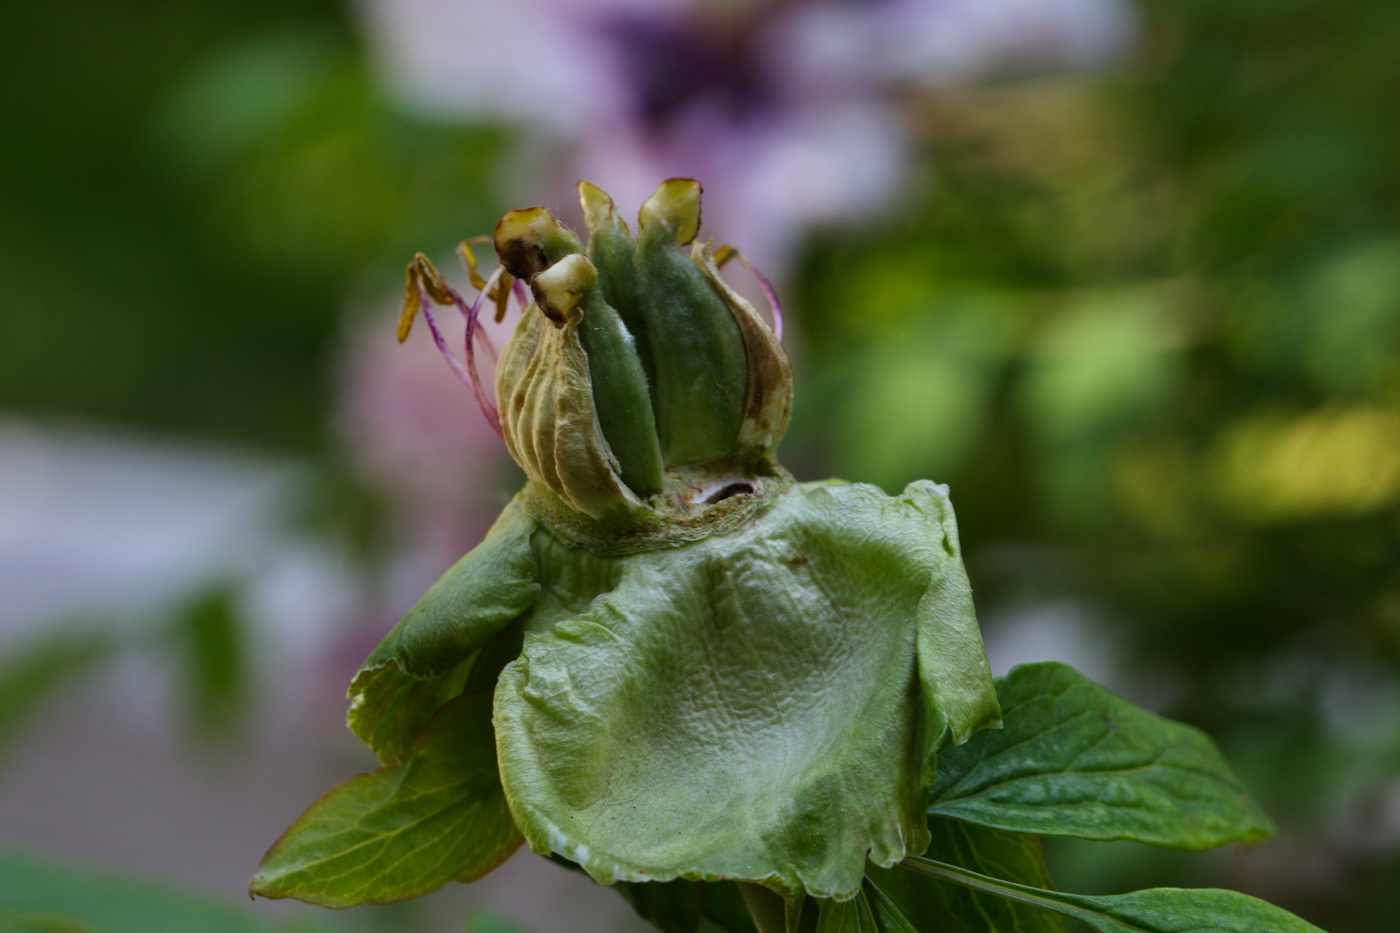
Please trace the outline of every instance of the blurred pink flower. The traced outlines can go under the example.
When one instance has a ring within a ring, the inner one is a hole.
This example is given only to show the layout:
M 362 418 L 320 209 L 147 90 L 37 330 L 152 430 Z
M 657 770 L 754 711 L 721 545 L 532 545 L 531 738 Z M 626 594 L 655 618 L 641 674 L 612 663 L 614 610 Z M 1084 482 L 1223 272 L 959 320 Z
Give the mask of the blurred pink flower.
M 470 395 L 445 364 L 427 333 L 417 333 L 400 346 L 393 331 L 399 308 L 388 305 L 382 313 L 351 324 L 340 357 L 337 421 L 354 469 L 386 500 L 394 526 L 389 530 L 410 563 L 428 566 L 429 581 L 480 539 L 513 490 L 507 489 L 508 463 L 504 446 Z M 443 326 L 452 334 L 454 346 L 461 347 L 461 323 L 443 315 Z M 498 346 L 505 339 L 507 326 L 484 322 Z
M 584 176 L 612 192 L 624 210 L 641 202 L 661 178 L 683 175 L 707 182 L 705 230 L 719 242 L 740 241 L 749 257 L 780 275 L 797 237 L 808 227 L 860 219 L 888 206 L 903 184 L 910 150 L 894 91 L 907 86 L 939 86 L 986 76 L 1101 64 L 1121 52 L 1133 33 L 1132 15 L 1124 0 L 511 0 L 364 0 L 367 34 L 389 84 L 409 106 L 452 119 L 503 119 L 536 132 L 534 151 L 515 161 L 532 169 L 519 195 L 538 200 L 542 174 L 554 183 L 554 206 L 572 205 L 572 182 Z

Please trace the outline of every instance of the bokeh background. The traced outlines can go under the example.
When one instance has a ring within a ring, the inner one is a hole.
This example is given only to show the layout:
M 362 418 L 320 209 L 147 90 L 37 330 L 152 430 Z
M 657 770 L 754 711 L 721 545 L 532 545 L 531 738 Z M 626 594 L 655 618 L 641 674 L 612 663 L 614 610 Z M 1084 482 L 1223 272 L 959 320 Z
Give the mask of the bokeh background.
M 442 260 L 508 208 L 544 202 L 571 219 L 576 178 L 599 182 L 630 212 L 662 177 L 692 174 L 706 184 L 706 234 L 741 246 L 783 293 L 800 394 L 784 459 L 804 479 L 834 474 L 895 489 L 924 476 L 951 484 L 994 669 L 1048 657 L 1068 661 L 1137 702 L 1208 729 L 1280 822 L 1280 836 L 1250 852 L 1179 855 L 1127 844 L 1050 846 L 1056 882 L 1086 894 L 1160 885 L 1231 886 L 1277 902 L 1334 933 L 1389 933 L 1400 913 L 1400 251 L 1400 6 L 1366 0 L 360 0 L 58 0 L 13 6 L 0 37 L 5 139 L 0 158 L 0 926 L 65 931 L 503 931 L 500 913 L 537 932 L 643 929 L 617 897 L 541 860 L 522 855 L 487 880 L 407 905 L 342 912 L 239 900 L 264 847 L 325 787 L 374 764 L 343 730 L 344 684 L 365 653 L 431 580 L 477 539 L 518 481 L 499 444 L 421 333 L 401 348 L 393 340 L 403 263 L 420 249 Z

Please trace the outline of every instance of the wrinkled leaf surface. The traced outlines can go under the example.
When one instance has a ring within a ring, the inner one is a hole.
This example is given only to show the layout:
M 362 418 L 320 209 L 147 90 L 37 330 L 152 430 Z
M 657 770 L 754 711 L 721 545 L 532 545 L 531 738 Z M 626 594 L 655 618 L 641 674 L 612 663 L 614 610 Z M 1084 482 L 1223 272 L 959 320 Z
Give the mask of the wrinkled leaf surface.
M 524 653 L 504 670 L 497 693 L 496 718 L 503 780 L 516 819 L 535 851 L 563 853 L 599 880 L 756 880 L 786 895 L 851 896 L 860 888 L 867 857 L 886 866 L 925 847 L 924 795 L 932 775 L 932 751 L 946 734 L 960 739 L 998 716 L 945 488 L 918 482 L 896 498 L 868 486 L 792 487 L 766 512 L 736 531 L 671 548 L 611 558 L 565 548 L 544 532 L 534 538 L 543 591 L 525 626 Z

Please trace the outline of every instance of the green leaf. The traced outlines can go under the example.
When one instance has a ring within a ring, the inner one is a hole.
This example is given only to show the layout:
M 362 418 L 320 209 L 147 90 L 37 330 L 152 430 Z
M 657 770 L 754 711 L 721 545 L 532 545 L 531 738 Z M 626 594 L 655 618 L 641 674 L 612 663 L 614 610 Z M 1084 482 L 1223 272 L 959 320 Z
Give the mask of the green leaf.
M 471 915 L 467 924 L 468 933 L 533 933 L 529 929 L 506 917 L 493 911 L 485 910 L 477 910 Z
M 411 748 L 414 739 L 442 706 L 463 693 L 477 656 L 474 652 L 467 660 L 439 676 L 425 680 L 412 677 L 394 663 L 363 672 L 356 679 L 348 720 L 350 729 L 375 752 L 382 764 L 392 766 L 401 763 Z
M 464 690 L 479 652 L 535 602 L 539 593 L 536 564 L 530 541 L 538 527 L 516 499 L 506 508 L 484 540 L 438 580 L 371 654 L 355 677 L 348 692 L 353 702 L 348 717 L 349 728 L 389 766 L 400 761 L 415 737 L 441 705 Z
M 638 915 L 662 933 L 758 933 L 738 886 L 730 882 L 708 883 L 675 880 L 666 883 L 650 882 L 641 883 L 619 882 L 612 887 L 635 909 Z M 780 897 L 777 901 L 781 912 L 783 903 Z
M 0 930 L 28 933 L 187 933 L 271 933 L 275 928 L 242 905 L 231 905 L 142 877 L 57 862 L 46 858 L 9 849 L 0 851 Z
M 910 857 L 901 868 L 1069 917 L 1101 933 L 1279 933 L 1322 933 L 1319 928 L 1274 905 L 1237 892 L 1217 889 L 1154 888 L 1121 895 L 1093 896 L 1066 894 L 1004 881 L 938 861 Z
M 238 729 L 240 715 L 247 701 L 250 686 L 244 621 L 238 614 L 236 589 L 230 586 L 220 586 L 204 594 L 176 620 L 175 641 L 183 650 L 186 708 L 192 725 L 201 731 L 230 733 Z
M 705 885 L 705 905 L 700 929 L 702 933 L 758 933 L 757 929 L 737 884 L 723 882 Z
M 615 886 L 621 896 L 631 905 L 638 915 L 662 933 L 694 933 L 699 927 L 704 905 L 704 884 L 681 880 L 665 883 L 634 883 L 620 882 Z
M 503 862 L 521 842 L 505 803 L 491 750 L 491 700 L 489 694 L 467 694 L 446 705 L 429 723 L 401 765 L 362 775 L 338 786 L 312 805 L 269 850 L 252 881 L 250 892 L 270 898 L 290 897 L 328 907 L 390 902 L 423 895 L 452 880 L 473 881 Z
M 1273 833 L 1275 826 L 1232 773 L 1209 738 L 1197 729 L 1156 716 L 1105 690 L 1063 664 L 1047 663 L 1019 666 L 998 681 L 1005 728 L 979 734 L 963 746 L 942 752 L 929 813 L 1014 832 L 1104 840 L 1128 839 L 1165 847 L 1198 850 L 1233 842 L 1255 843 Z
M 868 893 L 862 889 L 854 898 L 843 902 L 828 900 L 820 901 L 820 911 L 816 933 L 882 933 L 876 924 L 875 913 Z
M 896 498 L 867 485 L 789 488 L 765 512 L 733 532 L 674 547 L 610 558 L 537 540 L 544 594 L 525 624 L 525 649 L 502 673 L 495 706 L 502 775 L 516 819 L 535 851 L 563 853 L 600 881 L 739 880 L 759 882 L 787 896 L 852 897 L 860 888 L 867 858 L 886 866 L 926 845 L 925 797 L 933 749 L 946 733 L 964 735 L 997 717 L 994 694 L 957 549 L 956 530 L 944 487 L 918 482 Z
M 680 880 L 667 882 L 619 882 L 611 886 L 636 912 L 638 916 L 663 933 L 757 933 L 737 885 L 725 882 L 709 884 Z M 575 871 L 583 871 L 577 864 L 555 856 L 554 861 Z
M 95 928 L 88 924 L 68 916 L 56 914 L 29 914 L 11 917 L 0 911 L 0 933 L 100 933 Z
M 864 886 L 874 910 L 878 929 L 883 933 L 919 933 L 918 928 L 911 923 L 899 905 L 867 875 Z
M 869 868 L 867 884 L 876 887 L 899 911 L 917 933 L 1064 933 L 1064 922 L 1058 917 L 970 889 L 944 884 L 909 871 Z M 967 869 L 1042 888 L 1051 886 L 1037 837 L 1008 833 L 947 819 L 931 818 L 929 824 L 932 837 L 929 854 Z

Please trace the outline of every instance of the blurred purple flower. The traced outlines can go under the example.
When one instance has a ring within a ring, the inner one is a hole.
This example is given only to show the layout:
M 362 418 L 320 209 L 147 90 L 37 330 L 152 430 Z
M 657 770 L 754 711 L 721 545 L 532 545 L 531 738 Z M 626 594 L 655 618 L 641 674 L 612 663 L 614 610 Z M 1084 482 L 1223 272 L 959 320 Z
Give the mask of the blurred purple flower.
M 1000 74 L 1100 64 L 1121 52 L 1134 31 L 1132 13 L 1123 0 L 511 0 L 365 0 L 368 33 L 388 82 L 414 108 L 452 118 L 499 118 L 538 131 L 541 145 L 516 163 L 529 165 L 528 197 L 538 197 L 543 174 L 556 184 L 554 204 L 569 204 L 574 180 L 584 176 L 612 192 L 623 207 L 638 204 L 663 177 L 685 175 L 707 182 L 705 228 L 718 241 L 739 240 L 758 263 L 780 272 L 797 237 L 809 226 L 859 219 L 886 207 L 901 187 L 910 147 L 894 92 L 912 87 L 933 87 Z

